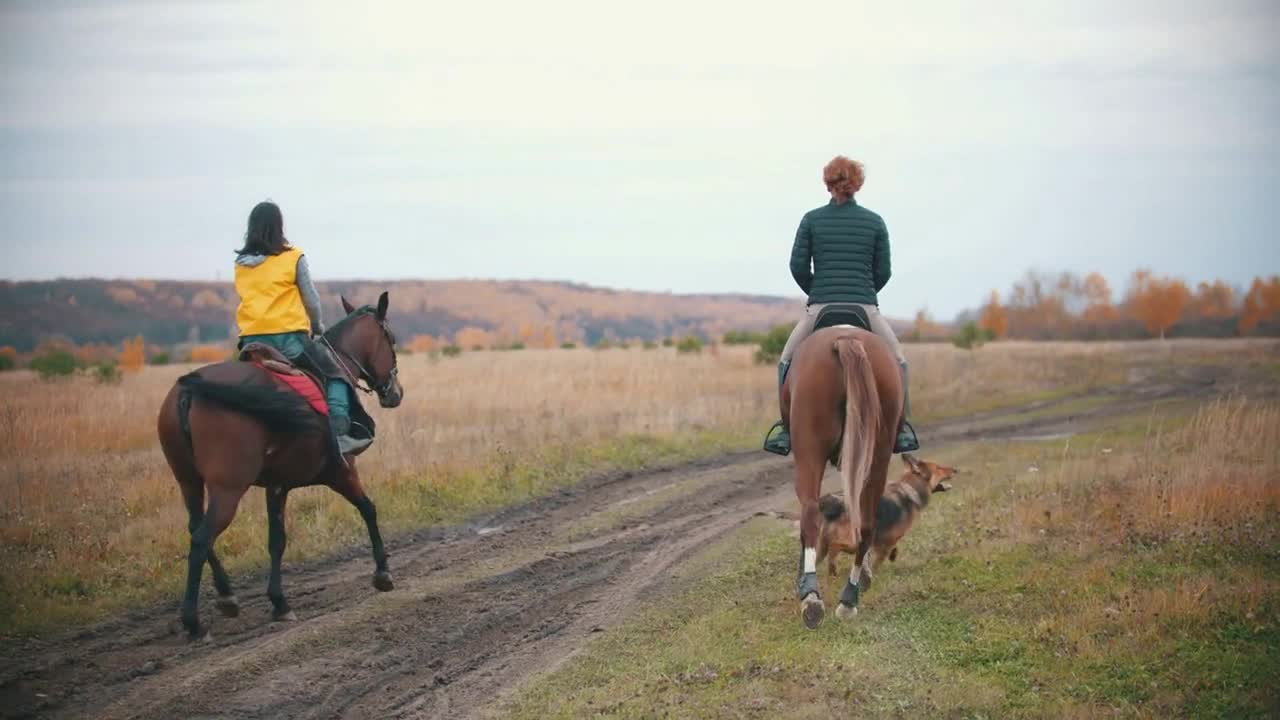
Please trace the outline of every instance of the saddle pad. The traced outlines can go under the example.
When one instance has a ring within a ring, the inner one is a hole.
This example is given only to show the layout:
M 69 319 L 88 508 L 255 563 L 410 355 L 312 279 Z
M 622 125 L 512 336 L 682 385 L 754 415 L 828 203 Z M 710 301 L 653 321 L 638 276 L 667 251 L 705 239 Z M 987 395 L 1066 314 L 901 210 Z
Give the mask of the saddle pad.
M 284 384 L 304 399 L 319 414 L 328 416 L 329 410 L 325 394 L 314 380 L 305 374 L 301 373 L 296 374 L 280 372 L 260 363 L 255 363 L 272 374 L 276 380 Z

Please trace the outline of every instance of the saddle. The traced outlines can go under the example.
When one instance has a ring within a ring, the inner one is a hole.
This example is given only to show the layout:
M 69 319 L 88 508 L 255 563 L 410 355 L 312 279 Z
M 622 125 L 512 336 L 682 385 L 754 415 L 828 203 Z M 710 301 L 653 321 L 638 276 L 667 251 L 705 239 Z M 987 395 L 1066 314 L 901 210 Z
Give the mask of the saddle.
M 847 325 L 871 332 L 870 322 L 866 312 L 863 308 L 855 304 L 830 304 L 819 311 L 814 327 L 815 332 L 824 328 Z
M 259 365 L 273 374 L 277 379 L 306 400 L 315 411 L 322 415 L 328 416 L 328 405 L 325 395 L 323 382 L 318 375 L 306 371 L 295 364 L 274 347 L 259 343 L 248 343 L 240 351 L 238 360 Z

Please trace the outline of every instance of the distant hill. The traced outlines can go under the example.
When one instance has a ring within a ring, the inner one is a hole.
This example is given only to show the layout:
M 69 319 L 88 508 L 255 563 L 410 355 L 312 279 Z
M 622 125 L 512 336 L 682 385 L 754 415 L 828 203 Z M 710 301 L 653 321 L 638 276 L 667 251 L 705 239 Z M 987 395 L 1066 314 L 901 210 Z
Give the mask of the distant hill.
M 688 295 L 614 290 L 564 282 L 467 280 L 354 282 L 321 283 L 326 324 L 336 320 L 340 312 L 339 293 L 357 304 L 373 302 L 382 290 L 390 291 L 392 324 L 404 342 L 422 334 L 453 342 L 461 332 L 468 345 L 523 341 L 541 344 L 568 342 L 593 344 L 603 338 L 656 340 L 689 334 L 716 339 L 729 330 L 764 330 L 776 324 L 794 322 L 801 299 L 731 294 Z M 130 281 L 78 279 L 31 282 L 0 282 L 0 345 L 11 345 L 24 352 L 49 339 L 63 339 L 78 343 L 117 343 L 140 334 L 155 345 L 224 341 L 234 334 L 233 317 L 237 297 L 230 283 L 134 280 Z

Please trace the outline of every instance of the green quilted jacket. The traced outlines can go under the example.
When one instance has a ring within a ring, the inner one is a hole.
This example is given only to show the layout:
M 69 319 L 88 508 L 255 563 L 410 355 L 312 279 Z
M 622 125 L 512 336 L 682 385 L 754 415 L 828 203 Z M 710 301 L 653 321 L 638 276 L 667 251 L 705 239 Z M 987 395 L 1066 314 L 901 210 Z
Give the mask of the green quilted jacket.
M 809 211 L 801 220 L 792 249 L 790 267 L 793 277 L 808 297 L 808 304 L 855 303 L 878 305 L 877 294 L 887 283 L 891 275 L 890 251 L 886 226 L 880 215 L 860 206 L 854 199 L 839 205 L 833 200 L 828 205 Z

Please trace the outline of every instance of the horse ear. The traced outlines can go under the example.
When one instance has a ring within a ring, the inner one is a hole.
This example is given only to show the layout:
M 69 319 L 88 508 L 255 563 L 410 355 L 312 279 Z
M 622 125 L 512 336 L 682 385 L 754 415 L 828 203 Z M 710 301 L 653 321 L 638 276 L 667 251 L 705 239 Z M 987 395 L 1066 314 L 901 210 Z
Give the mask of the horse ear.
M 379 320 L 385 320 L 389 302 L 389 294 L 385 290 L 379 297 L 377 308 L 376 315 Z
M 344 296 L 340 296 L 341 303 L 344 310 L 345 314 L 349 315 L 355 312 L 355 308 Z

